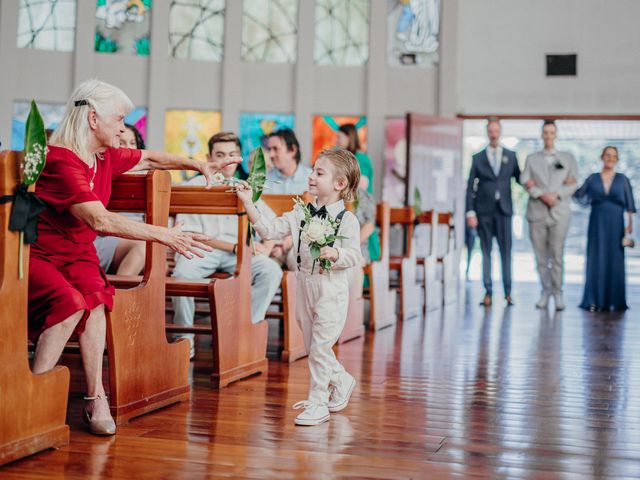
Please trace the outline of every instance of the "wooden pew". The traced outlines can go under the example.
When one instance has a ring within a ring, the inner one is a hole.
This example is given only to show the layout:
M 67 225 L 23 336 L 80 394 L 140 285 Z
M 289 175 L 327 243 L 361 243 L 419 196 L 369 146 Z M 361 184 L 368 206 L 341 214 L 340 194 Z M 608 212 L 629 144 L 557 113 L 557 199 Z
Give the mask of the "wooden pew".
M 415 228 L 415 239 L 414 243 L 416 248 L 418 266 L 422 271 L 422 286 L 424 294 L 424 306 L 423 311 L 425 312 L 437 309 L 442 305 L 442 283 L 439 276 L 438 267 L 437 250 L 436 246 L 437 242 L 437 216 L 432 210 L 420 213 L 417 217 L 417 224 Z
M 214 388 L 222 388 L 230 383 L 267 370 L 268 364 L 266 356 L 268 336 L 268 322 L 261 322 L 255 325 L 251 324 L 251 249 L 247 242 L 248 220 L 242 204 L 234 193 L 228 192 L 226 186 L 212 188 L 208 191 L 204 187 L 190 186 L 175 186 L 171 193 L 170 214 L 218 214 L 238 216 L 238 234 L 237 263 L 235 273 L 228 278 L 216 278 L 197 280 L 189 279 L 167 278 L 166 296 L 186 296 L 208 299 L 211 313 L 211 325 L 196 325 L 189 327 L 167 323 L 166 332 L 213 334 L 213 369 L 211 377 Z
M 283 323 L 283 349 L 280 356 L 281 360 L 285 362 L 292 362 L 307 355 L 301 330 L 297 322 L 295 313 L 296 293 L 296 281 L 295 272 L 285 270 L 282 277 L 280 293 L 280 300 L 273 303 L 279 306 L 279 312 L 268 311 L 266 315 L 269 318 L 281 318 Z M 262 199 L 276 215 L 280 216 L 289 211 L 293 208 L 294 204 L 293 200 L 298 195 L 282 195 L 270 194 L 268 195 L 262 195 Z M 306 193 L 300 196 L 306 202 L 311 201 L 310 194 Z
M 69 369 L 59 366 L 44 374 L 34 375 L 29 366 L 27 343 L 28 334 L 27 308 L 29 255 L 29 246 L 24 244 L 22 254 L 24 277 L 18 280 L 19 233 L 7 230 L 12 206 L 12 201 L 0 205 L 0 304 L 2 324 L 2 337 L 0 349 L 0 466 L 48 448 L 60 447 L 69 444 L 69 427 L 65 424 L 70 377 Z M 0 152 L 0 197 L 13 195 L 18 181 L 18 166 L 23 156 L 17 152 Z
M 112 414 L 117 424 L 122 424 L 130 419 L 173 403 L 188 400 L 190 395 L 189 372 L 189 341 L 183 340 L 169 344 L 165 332 L 165 309 L 166 247 L 156 242 L 147 242 L 145 267 L 141 283 L 132 287 L 131 278 L 111 276 L 110 280 L 117 288 L 113 310 L 107 317 L 107 345 L 109 356 L 110 405 Z M 142 212 L 146 214 L 146 223 L 167 227 L 171 189 L 171 179 L 168 172 L 155 171 L 145 175 L 133 174 L 120 176 L 113 184 L 112 193 L 108 209 L 113 211 Z
M 396 301 L 396 296 L 394 291 L 389 288 L 389 243 L 390 209 L 388 203 L 384 202 L 377 205 L 376 222 L 379 228 L 381 255 L 379 260 L 369 263 L 365 268 L 365 272 L 369 278 L 369 283 L 368 296 L 370 303 L 369 330 L 373 331 L 381 329 L 396 323 L 395 305 Z
M 421 290 L 417 284 L 416 275 L 417 262 L 415 249 L 413 247 L 413 240 L 415 213 L 412 207 L 403 207 L 390 209 L 390 224 L 393 225 L 397 224 L 403 227 L 405 235 L 404 247 L 402 256 L 391 256 L 389 263 L 390 271 L 398 271 L 398 282 L 394 287 L 398 291 L 400 299 L 399 306 L 399 314 L 401 321 L 421 314 L 422 306 L 422 294 Z
M 458 273 L 456 269 L 460 267 L 455 263 L 455 243 L 454 214 L 451 212 L 438 213 L 438 262 L 441 267 L 441 274 L 440 278 L 442 287 L 442 304 L 453 303 L 456 299 Z

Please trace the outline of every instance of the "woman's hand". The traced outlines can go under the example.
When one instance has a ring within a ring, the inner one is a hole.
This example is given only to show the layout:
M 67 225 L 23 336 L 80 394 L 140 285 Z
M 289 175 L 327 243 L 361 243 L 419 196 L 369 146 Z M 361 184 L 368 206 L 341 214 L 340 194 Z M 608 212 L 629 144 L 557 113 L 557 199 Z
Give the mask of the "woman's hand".
M 236 193 L 238 197 L 243 203 L 245 206 L 252 203 L 253 193 L 252 189 L 247 182 L 239 182 L 236 186 Z
M 230 157 L 226 157 L 222 159 L 213 159 L 208 162 L 196 162 L 198 167 L 198 171 L 205 177 L 207 187 L 211 187 L 213 184 L 213 175 L 229 165 L 242 163 L 242 157 L 238 156 L 232 156 Z
M 339 257 L 339 253 L 337 249 L 333 247 L 326 247 L 326 246 L 321 248 L 319 260 L 324 260 L 326 259 L 332 262 L 336 262 L 337 261 Z
M 192 259 L 194 254 L 201 258 L 205 257 L 200 250 L 209 252 L 214 249 L 204 242 L 211 240 L 208 236 L 202 234 L 190 232 L 182 232 L 181 227 L 183 222 L 177 222 L 174 227 L 166 229 L 166 236 L 160 241 L 165 245 L 174 251 L 184 256 L 188 259 Z

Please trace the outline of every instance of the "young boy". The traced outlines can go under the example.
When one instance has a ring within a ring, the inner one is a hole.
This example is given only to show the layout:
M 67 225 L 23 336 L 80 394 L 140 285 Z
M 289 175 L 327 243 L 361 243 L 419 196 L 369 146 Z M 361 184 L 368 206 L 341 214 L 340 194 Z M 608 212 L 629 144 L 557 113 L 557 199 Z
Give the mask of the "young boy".
M 309 426 L 318 425 L 329 420 L 331 412 L 336 412 L 345 408 L 355 387 L 356 381 L 337 360 L 332 350 L 345 324 L 348 306 L 349 278 L 352 268 L 362 265 L 363 260 L 360 248 L 360 227 L 355 215 L 345 209 L 345 201 L 353 200 L 358 188 L 360 177 L 359 165 L 353 154 L 346 150 L 338 148 L 322 151 L 308 180 L 308 191 L 316 197 L 315 204 L 307 206 L 314 216 L 329 217 L 339 223 L 336 234 L 343 237 L 320 249 L 320 260 L 328 260 L 332 263 L 330 270 L 322 270 L 312 257 L 309 245 L 305 240 L 309 236 L 301 234 L 305 214 L 300 206 L 273 221 L 260 214 L 251 201 L 253 193 L 248 185 L 239 185 L 237 194 L 244 204 L 250 220 L 258 234 L 264 239 L 279 239 L 291 234 L 298 263 L 296 316 L 301 328 L 309 357 L 310 383 L 308 399 L 294 405 L 295 409 L 305 408 L 295 419 L 295 424 Z

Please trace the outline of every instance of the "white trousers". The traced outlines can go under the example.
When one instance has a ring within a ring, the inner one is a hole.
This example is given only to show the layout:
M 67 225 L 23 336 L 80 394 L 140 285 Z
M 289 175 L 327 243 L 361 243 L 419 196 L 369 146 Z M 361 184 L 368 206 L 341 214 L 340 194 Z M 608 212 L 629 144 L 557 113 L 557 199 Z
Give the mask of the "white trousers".
M 310 373 L 310 384 L 308 400 L 320 404 L 327 404 L 329 397 L 329 384 L 337 384 L 340 380 L 340 376 L 345 370 L 336 357 L 332 348 L 337 341 L 344 327 L 347 314 L 349 295 L 349 270 L 344 270 L 311 275 L 303 272 L 297 272 L 297 286 L 296 317 L 302 331 L 306 350 L 308 354 L 308 361 Z

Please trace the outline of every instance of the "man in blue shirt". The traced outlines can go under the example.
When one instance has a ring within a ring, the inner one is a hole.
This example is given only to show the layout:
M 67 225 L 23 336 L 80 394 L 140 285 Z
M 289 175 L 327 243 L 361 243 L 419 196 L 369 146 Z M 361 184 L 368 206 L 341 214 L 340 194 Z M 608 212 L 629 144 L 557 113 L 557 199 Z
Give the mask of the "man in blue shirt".
M 276 131 L 270 134 L 268 140 L 268 152 L 274 167 L 268 173 L 266 178 L 268 189 L 266 193 L 300 195 L 308 190 L 308 178 L 312 171 L 310 167 L 300 164 L 301 158 L 300 146 L 295 134 L 291 129 L 285 128 Z M 295 269 L 295 259 L 291 250 L 293 242 L 290 235 L 280 243 L 276 244 L 270 255 L 282 265 L 287 265 L 291 269 Z
M 268 152 L 274 167 L 267 173 L 268 193 L 277 194 L 301 194 L 308 190 L 308 178 L 312 171 L 309 167 L 300 164 L 301 158 L 300 146 L 294 132 L 290 129 L 281 129 L 270 134 L 268 140 Z

